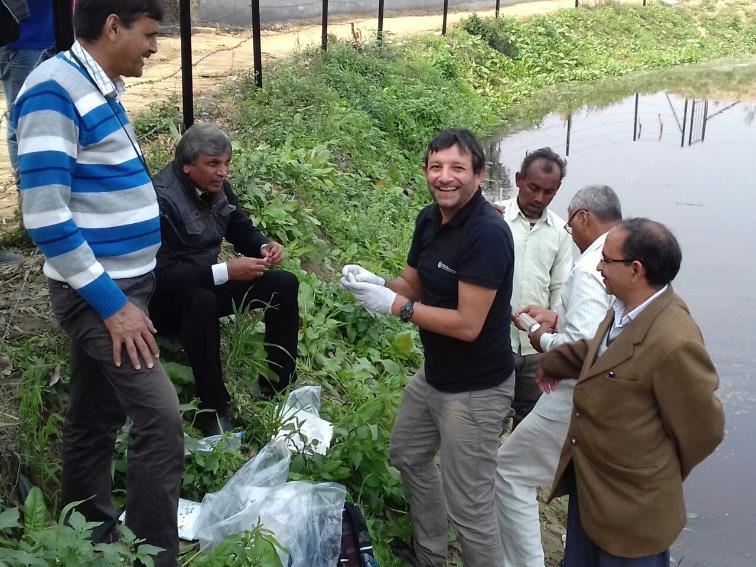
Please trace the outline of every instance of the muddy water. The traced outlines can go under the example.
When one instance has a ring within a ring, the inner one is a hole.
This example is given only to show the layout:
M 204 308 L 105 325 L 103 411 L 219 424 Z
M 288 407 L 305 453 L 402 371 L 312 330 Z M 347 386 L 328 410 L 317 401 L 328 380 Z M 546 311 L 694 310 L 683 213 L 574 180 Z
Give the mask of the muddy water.
M 726 439 L 713 456 L 697 467 L 685 484 L 689 523 L 672 548 L 673 563 L 686 567 L 756 567 L 756 338 L 756 102 L 756 61 L 682 70 L 601 83 L 573 91 L 567 86 L 505 118 L 509 124 L 504 133 L 489 143 L 493 179 L 486 188 L 490 198 L 507 197 L 514 183 L 514 173 L 526 151 L 548 145 L 568 159 L 568 174 L 551 208 L 565 218 L 568 201 L 577 189 L 587 184 L 600 183 L 611 185 L 620 196 L 625 216 L 646 216 L 667 224 L 675 232 L 683 248 L 683 266 L 673 286 L 688 303 L 702 330 L 722 380 L 718 393 L 726 410 Z M 548 105 L 559 112 L 543 114 Z

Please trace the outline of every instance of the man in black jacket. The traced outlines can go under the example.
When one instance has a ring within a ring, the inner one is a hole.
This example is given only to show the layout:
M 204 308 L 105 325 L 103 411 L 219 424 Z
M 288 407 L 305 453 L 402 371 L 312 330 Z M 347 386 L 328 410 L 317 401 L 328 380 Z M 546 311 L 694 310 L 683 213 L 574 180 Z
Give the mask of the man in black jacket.
M 274 385 L 261 376 L 260 385 L 263 395 L 271 395 L 294 381 L 298 327 L 297 278 L 289 272 L 269 269 L 280 264 L 285 253 L 281 244 L 267 239 L 252 223 L 241 207 L 227 180 L 232 151 L 228 135 L 214 124 L 196 124 L 187 130 L 176 148 L 175 158 L 153 179 L 160 207 L 162 242 L 157 258 L 156 289 L 150 304 L 150 316 L 160 333 L 178 333 L 194 374 L 197 394 L 203 408 L 216 410 L 219 419 L 204 423 L 203 432 L 210 434 L 230 428 L 229 411 L 230 398 L 223 382 L 220 354 L 220 337 L 219 318 L 231 314 L 235 307 L 264 308 L 266 352 L 269 366 L 279 379 Z M 229 241 L 242 256 L 220 263 L 218 257 L 223 239 Z

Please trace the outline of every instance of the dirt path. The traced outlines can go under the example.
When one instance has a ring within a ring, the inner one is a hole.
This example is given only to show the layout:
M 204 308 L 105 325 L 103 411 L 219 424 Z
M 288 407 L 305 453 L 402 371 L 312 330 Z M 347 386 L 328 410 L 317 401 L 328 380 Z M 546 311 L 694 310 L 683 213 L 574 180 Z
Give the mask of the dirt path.
M 195 67 L 193 78 L 195 96 L 205 94 L 229 79 L 252 69 L 252 51 L 251 31 L 232 31 L 207 28 L 194 29 L 192 44 Z M 181 94 L 180 39 L 174 35 L 159 38 L 159 52 L 149 59 L 142 77 L 127 80 L 128 90 L 124 97 L 125 107 L 132 116 L 147 109 L 156 102 Z M 284 57 L 301 47 L 320 43 L 321 29 L 319 25 L 300 25 L 276 31 L 263 31 L 262 48 L 266 63 Z M 16 189 L 12 182 L 5 138 L 5 120 L 0 129 L 0 231 L 5 223 L 12 222 L 17 206 Z M 440 31 L 443 17 L 439 15 L 417 15 L 385 18 L 384 29 L 392 37 Z M 523 17 L 573 7 L 575 0 L 545 0 L 502 7 L 500 13 L 507 16 Z M 377 18 L 340 18 L 329 26 L 329 33 L 339 38 L 352 38 L 352 22 L 366 42 L 376 34 Z M 453 27 L 463 18 L 470 16 L 473 12 L 458 12 L 448 14 L 448 27 Z M 494 17 L 494 10 L 478 12 L 482 17 Z M 0 97 L 0 114 L 5 112 L 5 99 Z M 629 3 L 640 4 L 642 0 L 623 0 Z

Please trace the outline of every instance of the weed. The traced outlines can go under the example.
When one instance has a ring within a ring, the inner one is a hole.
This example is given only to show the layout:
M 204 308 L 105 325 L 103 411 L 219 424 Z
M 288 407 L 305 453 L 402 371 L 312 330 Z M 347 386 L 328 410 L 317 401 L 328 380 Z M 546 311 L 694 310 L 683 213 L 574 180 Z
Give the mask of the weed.
M 20 515 L 18 508 L 10 508 L 0 512 L 0 563 L 11 567 L 34 565 L 57 565 L 63 567 L 77 567 L 81 565 L 106 566 L 119 566 L 139 561 L 148 566 L 154 565 L 152 558 L 162 549 L 143 543 L 125 525 L 120 528 L 120 541 L 112 544 L 93 544 L 91 540 L 92 530 L 100 524 L 88 521 L 74 508 L 82 502 L 73 502 L 63 508 L 57 523 L 49 524 L 48 513 L 42 492 L 38 487 L 34 487 L 27 496 L 23 510 L 23 524 L 19 523 Z

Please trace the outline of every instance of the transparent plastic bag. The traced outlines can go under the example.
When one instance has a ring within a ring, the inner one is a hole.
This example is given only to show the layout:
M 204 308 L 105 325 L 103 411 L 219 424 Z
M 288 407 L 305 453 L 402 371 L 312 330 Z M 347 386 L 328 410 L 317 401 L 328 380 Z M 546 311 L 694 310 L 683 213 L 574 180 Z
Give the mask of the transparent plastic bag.
M 281 552 L 282 563 L 294 567 L 333 567 L 338 560 L 341 538 L 341 523 L 346 491 L 344 487 L 335 483 L 317 483 L 301 481 L 286 482 L 291 457 L 284 438 L 267 444 L 259 454 L 243 466 L 220 491 L 204 496 L 195 526 L 195 533 L 202 549 L 212 548 L 229 535 L 251 530 L 261 521 L 264 528 L 270 530 L 278 542 L 287 549 L 289 553 Z
M 252 459 L 243 465 L 220 491 L 208 494 L 203 498 L 200 512 L 195 525 L 195 533 L 200 542 L 201 548 L 210 547 L 219 543 L 228 535 L 249 530 L 257 523 L 259 504 L 266 498 L 272 487 L 281 485 L 286 482 L 291 457 L 285 443 L 280 440 L 268 444 Z
M 313 451 L 325 455 L 331 441 L 333 433 L 333 427 L 331 423 L 319 417 L 321 402 L 321 386 L 306 386 L 291 392 L 282 412 L 282 421 L 284 425 L 276 435 L 276 439 L 286 439 L 290 450 L 296 453 Z
M 316 483 L 304 481 L 292 481 L 272 489 L 267 497 L 259 508 L 259 516 L 264 527 L 272 531 L 277 541 L 288 550 L 292 567 L 334 567 L 337 563 L 341 546 L 342 514 L 344 506 L 346 491 L 342 485 L 335 483 Z M 283 564 L 287 565 L 287 557 L 282 557 Z

